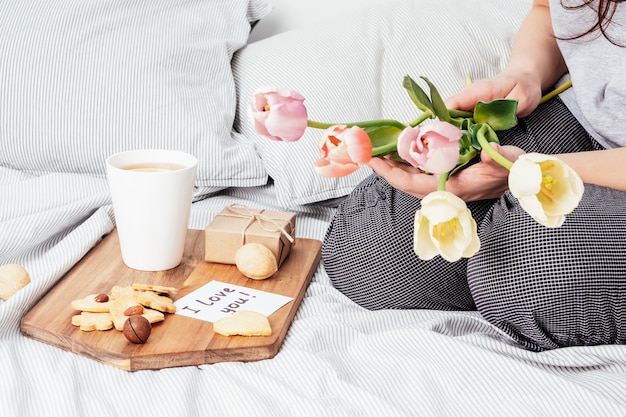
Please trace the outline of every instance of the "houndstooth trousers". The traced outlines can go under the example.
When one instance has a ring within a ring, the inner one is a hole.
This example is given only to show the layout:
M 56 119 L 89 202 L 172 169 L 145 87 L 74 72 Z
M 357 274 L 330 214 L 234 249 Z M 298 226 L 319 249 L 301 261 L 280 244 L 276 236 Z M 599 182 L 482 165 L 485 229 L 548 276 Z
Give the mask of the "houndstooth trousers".
M 626 343 L 626 193 L 603 187 L 586 184 L 582 201 L 560 228 L 548 228 L 534 221 L 508 191 L 499 199 L 467 203 L 478 226 L 481 248 L 474 257 L 451 263 L 437 257 L 429 261 L 421 261 L 413 251 L 413 228 L 415 212 L 420 208 L 420 200 L 392 187 L 382 178 L 374 174 L 359 184 L 339 206 L 326 234 L 322 249 L 323 265 L 334 286 L 352 300 L 368 309 L 409 309 L 478 310 L 486 320 L 503 331 L 525 348 L 538 351 L 568 346 Z M 499 133 L 501 143 L 515 145 L 527 151 L 551 154 L 601 149 L 557 98 L 541 106 L 511 130 Z

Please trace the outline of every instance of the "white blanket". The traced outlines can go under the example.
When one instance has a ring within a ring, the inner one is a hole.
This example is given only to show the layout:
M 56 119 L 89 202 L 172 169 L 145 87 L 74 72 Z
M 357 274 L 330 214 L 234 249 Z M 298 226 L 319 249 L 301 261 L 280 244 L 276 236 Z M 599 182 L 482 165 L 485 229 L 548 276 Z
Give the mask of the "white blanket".
M 148 371 L 128 372 L 28 338 L 20 334 L 20 319 L 80 258 L 114 228 L 106 182 L 102 178 L 65 174 L 33 176 L 0 167 L 0 264 L 14 262 L 22 264 L 31 272 L 33 282 L 0 306 L 0 416 L 341 416 L 436 416 L 459 415 L 494 416 L 626 416 L 626 346 L 609 346 L 570 348 L 535 354 L 513 346 L 476 313 L 410 310 L 370 312 L 357 306 L 333 288 L 321 265 L 317 270 L 280 351 L 273 359 L 244 363 L 238 362 Z M 191 227 L 200 230 L 227 204 L 238 203 L 275 210 L 272 186 L 253 188 L 235 188 L 193 204 Z M 334 209 L 321 206 L 294 206 L 298 216 L 297 237 L 322 239 Z

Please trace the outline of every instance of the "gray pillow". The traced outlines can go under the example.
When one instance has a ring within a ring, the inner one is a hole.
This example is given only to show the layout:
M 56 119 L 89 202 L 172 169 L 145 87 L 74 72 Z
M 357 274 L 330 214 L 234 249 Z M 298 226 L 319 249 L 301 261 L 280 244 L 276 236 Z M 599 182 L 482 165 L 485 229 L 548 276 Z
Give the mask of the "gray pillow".
M 263 0 L 161 0 L 139 1 L 72 0 L 60 2 L 53 0 L 7 0 L 0 3 L 0 166 L 37 173 L 66 172 L 105 175 L 105 158 L 115 152 L 137 148 L 177 149 L 194 154 L 199 160 L 197 185 L 212 191 L 232 186 L 254 186 L 266 183 L 267 175 L 255 148 L 231 131 L 236 108 L 236 94 L 230 64 L 233 53 L 247 42 L 251 22 L 259 20 L 272 9 Z
M 401 83 L 406 73 L 416 80 L 422 75 L 428 77 L 437 87 L 445 98 L 460 89 L 468 76 L 475 80 L 496 75 L 506 63 L 517 28 L 531 5 L 531 0 L 389 0 L 381 6 L 358 9 L 345 16 L 337 17 L 317 26 L 296 29 L 251 43 L 240 50 L 234 56 L 233 69 L 239 97 L 235 128 L 256 146 L 268 173 L 273 178 L 279 204 L 286 207 L 317 202 L 346 195 L 372 171 L 364 167 L 344 178 L 322 178 L 314 171 L 313 164 L 319 157 L 317 146 L 322 130 L 308 129 L 299 141 L 289 143 L 274 141 L 258 135 L 249 119 L 247 106 L 255 89 L 266 86 L 275 86 L 295 90 L 304 96 L 309 119 L 324 122 L 352 122 L 390 117 L 405 123 L 412 121 L 421 113 L 411 101 Z

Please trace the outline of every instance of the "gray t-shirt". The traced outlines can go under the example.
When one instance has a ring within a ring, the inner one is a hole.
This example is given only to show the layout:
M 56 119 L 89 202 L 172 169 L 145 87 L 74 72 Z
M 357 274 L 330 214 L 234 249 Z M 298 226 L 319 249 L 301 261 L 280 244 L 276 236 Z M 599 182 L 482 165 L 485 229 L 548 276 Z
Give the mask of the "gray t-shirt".
M 609 35 L 619 44 L 625 47 L 616 46 L 603 37 L 599 31 L 575 40 L 557 40 L 568 68 L 573 87 L 561 94 L 561 98 L 573 114 L 596 140 L 607 148 L 626 147 L 626 4 L 619 3 L 608 31 Z M 564 6 L 581 4 L 580 0 L 550 0 L 551 13 L 555 35 L 562 38 L 583 33 L 594 24 L 597 18 L 595 13 L 588 7 L 567 10 Z

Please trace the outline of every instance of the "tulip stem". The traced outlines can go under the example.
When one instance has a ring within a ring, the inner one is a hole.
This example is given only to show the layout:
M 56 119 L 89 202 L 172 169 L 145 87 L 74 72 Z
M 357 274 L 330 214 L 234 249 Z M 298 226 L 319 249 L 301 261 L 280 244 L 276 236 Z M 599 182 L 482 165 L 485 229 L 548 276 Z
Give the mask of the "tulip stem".
M 343 123 L 329 123 L 321 122 L 310 120 L 307 121 L 307 126 L 312 128 L 321 129 L 327 129 L 333 126 L 338 125 L 344 125 L 348 127 L 358 126 L 364 129 L 372 127 L 387 126 L 393 126 L 401 130 L 406 129 L 406 125 L 396 120 L 390 119 L 378 119 L 380 120 L 363 121 L 359 122 Z
M 429 110 L 428 110 L 423 113 L 417 118 L 411 122 L 410 121 L 409 126 L 414 127 L 418 126 L 419 125 L 424 121 L 433 117 L 433 113 Z
M 309 120 L 307 121 L 307 126 L 312 128 L 319 129 L 326 129 L 330 127 L 335 125 L 335 124 L 320 122 Z
M 558 95 L 572 86 L 572 84 L 571 80 L 569 80 L 563 84 L 550 92 L 543 96 L 542 97 L 540 101 L 540 104 L 542 104 L 549 100 Z
M 450 172 L 448 172 L 440 174 L 438 181 L 438 186 L 437 190 L 440 191 L 445 191 L 446 189 L 446 183 L 450 175 Z
M 388 143 L 375 147 L 372 148 L 372 157 L 377 157 L 386 155 L 396 151 L 397 149 L 397 144 L 395 141 Z
M 482 148 L 492 159 L 505 168 L 509 170 L 513 167 L 513 163 L 504 157 L 494 149 L 486 138 L 484 132 L 485 129 L 488 128 L 488 125 L 484 125 L 484 126 L 480 128 L 476 136 L 478 141 Z

